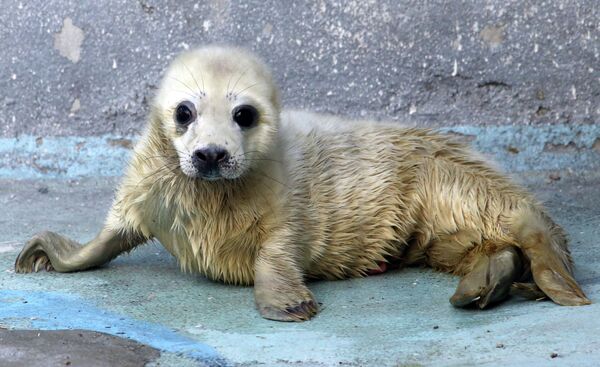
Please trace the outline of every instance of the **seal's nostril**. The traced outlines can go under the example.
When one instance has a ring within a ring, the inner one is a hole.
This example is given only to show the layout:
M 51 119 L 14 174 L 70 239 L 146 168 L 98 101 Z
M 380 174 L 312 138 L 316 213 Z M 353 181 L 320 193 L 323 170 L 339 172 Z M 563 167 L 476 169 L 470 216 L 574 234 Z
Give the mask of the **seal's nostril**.
M 200 150 L 198 150 L 194 152 L 194 156 L 200 160 L 202 161 L 206 161 L 207 159 L 206 155 Z
M 218 151 L 216 157 L 217 162 L 220 162 L 226 159 L 227 155 L 227 152 L 223 150 L 222 151 Z

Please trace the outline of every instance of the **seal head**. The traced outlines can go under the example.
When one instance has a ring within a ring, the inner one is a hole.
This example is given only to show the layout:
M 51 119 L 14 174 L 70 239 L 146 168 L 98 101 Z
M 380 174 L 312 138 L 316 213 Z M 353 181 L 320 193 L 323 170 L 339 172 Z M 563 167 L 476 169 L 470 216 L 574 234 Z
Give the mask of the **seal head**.
M 186 53 L 177 58 L 165 74 L 155 105 L 166 136 L 172 141 L 174 151 L 178 155 L 180 170 L 187 176 L 209 181 L 238 179 L 267 157 L 275 143 L 279 122 L 279 97 L 270 73 L 258 58 L 246 51 L 234 48 L 208 47 Z

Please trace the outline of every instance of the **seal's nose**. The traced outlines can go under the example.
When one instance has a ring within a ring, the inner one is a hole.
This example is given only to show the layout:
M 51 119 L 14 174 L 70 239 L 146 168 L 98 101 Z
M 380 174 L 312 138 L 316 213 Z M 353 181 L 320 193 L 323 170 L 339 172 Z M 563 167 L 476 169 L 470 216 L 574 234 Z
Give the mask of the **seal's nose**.
M 217 171 L 219 164 L 227 161 L 230 156 L 227 150 L 223 148 L 216 145 L 210 145 L 204 148 L 199 149 L 193 152 L 192 161 L 193 164 L 199 172 L 204 173 L 209 173 L 212 171 Z

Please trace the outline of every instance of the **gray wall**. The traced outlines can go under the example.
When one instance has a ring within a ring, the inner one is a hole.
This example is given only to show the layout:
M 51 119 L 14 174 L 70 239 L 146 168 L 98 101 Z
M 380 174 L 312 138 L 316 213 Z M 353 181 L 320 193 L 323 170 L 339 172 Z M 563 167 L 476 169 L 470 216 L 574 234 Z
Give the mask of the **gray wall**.
M 28 1 L 0 0 L 0 137 L 14 137 L 22 135 L 127 135 L 139 132 L 146 116 L 150 99 L 166 64 L 183 49 L 211 42 L 226 42 L 248 47 L 258 52 L 269 62 L 282 89 L 285 105 L 357 116 L 367 115 L 425 125 L 575 124 L 600 122 L 600 6 L 597 0 L 565 1 L 412 1 L 408 0 L 354 1 L 157 1 L 153 0 L 67 1 Z

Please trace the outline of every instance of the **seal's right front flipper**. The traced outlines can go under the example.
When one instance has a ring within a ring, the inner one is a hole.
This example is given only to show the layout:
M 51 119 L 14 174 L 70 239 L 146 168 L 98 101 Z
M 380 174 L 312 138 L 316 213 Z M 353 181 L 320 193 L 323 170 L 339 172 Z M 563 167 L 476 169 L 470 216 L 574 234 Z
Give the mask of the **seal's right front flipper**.
M 108 262 L 123 252 L 130 250 L 139 243 L 143 242 L 142 239 L 134 239 L 117 231 L 103 230 L 95 239 L 83 246 L 70 239 L 55 233 L 47 231 L 33 236 L 26 244 L 15 261 L 15 272 L 20 273 L 36 272 L 42 269 L 49 270 L 55 270 L 59 272 L 69 272 L 83 270 L 99 266 Z

